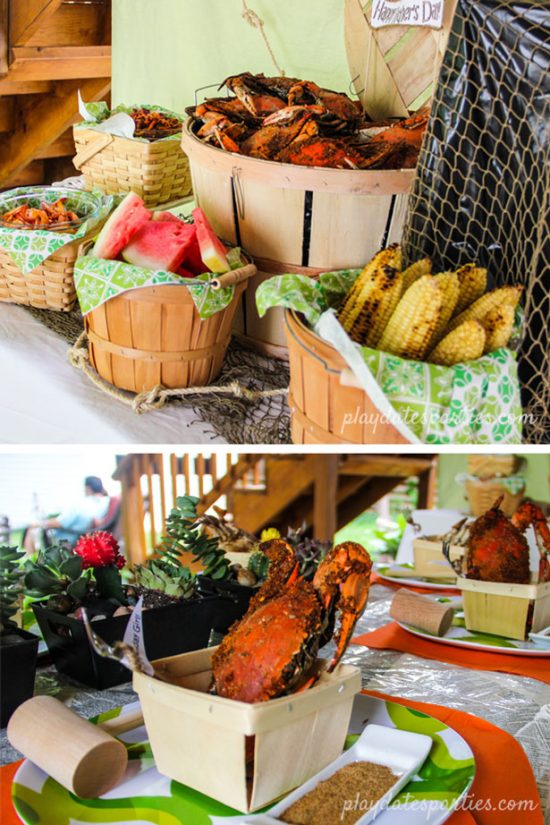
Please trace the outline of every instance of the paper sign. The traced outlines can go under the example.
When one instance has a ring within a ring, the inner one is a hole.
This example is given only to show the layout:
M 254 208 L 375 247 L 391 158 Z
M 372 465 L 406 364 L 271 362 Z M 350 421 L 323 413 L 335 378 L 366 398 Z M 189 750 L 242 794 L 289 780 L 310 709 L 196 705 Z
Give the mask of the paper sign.
M 143 606 L 143 597 L 140 597 L 131 615 L 123 637 L 123 642 L 133 648 L 138 654 L 144 672 L 148 675 L 153 676 L 154 670 L 146 655 L 143 632 L 142 612 Z M 121 663 L 132 669 L 129 664 L 123 659 Z
M 373 0 L 371 12 L 371 27 L 376 29 L 388 26 L 402 25 L 409 26 L 428 27 L 437 29 L 442 28 L 444 7 L 444 0 Z

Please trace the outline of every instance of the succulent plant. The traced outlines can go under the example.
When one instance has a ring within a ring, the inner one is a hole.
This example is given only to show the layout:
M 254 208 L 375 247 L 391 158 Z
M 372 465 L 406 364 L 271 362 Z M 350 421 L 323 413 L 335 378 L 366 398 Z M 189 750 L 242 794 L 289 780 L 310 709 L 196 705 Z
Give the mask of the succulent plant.
M 332 541 L 321 541 L 317 539 L 305 536 L 306 526 L 302 525 L 299 529 L 288 528 L 286 539 L 293 548 L 300 563 L 300 568 L 299 573 L 306 579 L 311 580 L 316 572 L 317 568 L 332 546 Z
M 134 586 L 138 596 L 143 594 L 145 607 L 159 606 L 191 598 L 196 594 L 196 577 L 190 569 L 181 565 L 176 569 L 173 564 L 165 562 L 162 558 L 149 560 L 143 565 L 138 565 L 134 568 L 135 580 Z
M 0 548 L 0 633 L 18 627 L 12 617 L 18 612 L 20 598 L 24 592 L 23 583 L 24 570 L 19 565 L 19 561 L 25 554 L 14 547 L 3 545 Z
M 28 561 L 25 566 L 25 584 L 27 596 L 36 601 L 45 601 L 47 607 L 57 612 L 68 613 L 92 599 L 102 599 L 125 605 L 126 599 L 122 586 L 119 566 L 120 562 L 104 563 L 102 567 L 90 564 L 85 552 L 78 554 L 61 541 L 48 548 L 39 551 L 36 561 Z M 92 533 L 79 541 L 86 539 L 90 548 L 94 541 Z M 123 559 L 118 554 L 118 544 L 116 559 Z
M 215 580 L 231 579 L 233 576 L 230 562 L 221 546 L 219 536 L 209 537 L 203 529 L 202 523 L 195 508 L 201 499 L 191 496 L 185 496 L 176 498 L 176 506 L 171 512 L 166 523 L 166 534 L 162 541 L 161 552 L 162 556 L 177 559 L 184 550 L 194 553 L 194 560 L 202 563 L 205 575 Z
M 266 578 L 269 566 L 269 561 L 266 555 L 261 551 L 259 550 L 251 554 L 248 564 L 248 570 L 252 572 L 256 577 L 260 581 Z

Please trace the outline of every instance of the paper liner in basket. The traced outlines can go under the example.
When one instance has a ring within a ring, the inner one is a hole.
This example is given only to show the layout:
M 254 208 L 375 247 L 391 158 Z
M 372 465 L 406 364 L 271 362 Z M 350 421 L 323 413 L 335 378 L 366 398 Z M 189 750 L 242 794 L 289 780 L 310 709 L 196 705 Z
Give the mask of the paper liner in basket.
M 447 367 L 406 359 L 356 344 L 351 340 L 338 320 L 334 310 L 359 275 L 360 268 L 320 274 L 318 281 L 299 275 L 288 274 L 271 278 L 260 285 L 256 293 L 257 308 L 260 316 L 273 306 L 283 306 L 301 313 L 319 336 L 333 345 L 346 362 L 355 382 L 366 392 L 384 417 L 411 443 L 445 444 L 449 443 L 510 444 L 521 443 L 522 425 L 522 410 L 515 354 L 509 348 L 501 348 L 476 360 Z

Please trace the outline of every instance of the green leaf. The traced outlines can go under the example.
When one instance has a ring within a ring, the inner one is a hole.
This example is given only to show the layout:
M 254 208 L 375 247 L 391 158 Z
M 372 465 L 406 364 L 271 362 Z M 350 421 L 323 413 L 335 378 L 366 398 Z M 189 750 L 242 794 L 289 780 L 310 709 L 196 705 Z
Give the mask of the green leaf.
M 25 574 L 25 585 L 28 589 L 37 590 L 46 594 L 50 594 L 62 592 L 63 586 L 59 579 L 52 573 L 48 570 L 43 568 L 36 568 Z
M 73 581 L 79 578 L 82 571 L 82 558 L 76 555 L 63 561 L 60 566 L 60 572 L 69 578 Z
M 122 587 L 120 571 L 113 565 L 106 566 L 94 569 L 94 576 L 99 594 L 103 597 L 116 599 L 121 604 L 126 604 L 126 599 Z
M 89 578 L 83 576 L 72 582 L 67 588 L 67 594 L 77 601 L 82 602 L 87 594 Z

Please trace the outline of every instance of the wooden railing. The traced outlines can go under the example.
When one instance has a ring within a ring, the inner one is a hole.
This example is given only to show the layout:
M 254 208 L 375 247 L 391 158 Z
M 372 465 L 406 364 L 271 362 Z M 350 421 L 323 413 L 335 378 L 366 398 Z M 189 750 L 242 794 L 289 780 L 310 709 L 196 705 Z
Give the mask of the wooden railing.
M 156 548 L 162 535 L 166 518 L 177 497 L 183 495 L 194 495 L 200 498 L 199 512 L 204 512 L 216 504 L 226 506 L 226 497 L 234 489 L 265 490 L 264 458 L 258 455 L 253 456 L 229 453 L 222 460 L 219 455 L 200 453 L 194 455 L 190 453 L 165 455 L 159 454 L 130 454 L 120 458 L 113 478 L 121 482 L 122 502 L 123 532 L 127 557 L 133 562 L 140 562 Z

